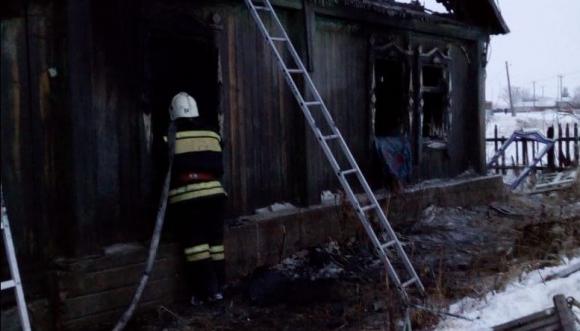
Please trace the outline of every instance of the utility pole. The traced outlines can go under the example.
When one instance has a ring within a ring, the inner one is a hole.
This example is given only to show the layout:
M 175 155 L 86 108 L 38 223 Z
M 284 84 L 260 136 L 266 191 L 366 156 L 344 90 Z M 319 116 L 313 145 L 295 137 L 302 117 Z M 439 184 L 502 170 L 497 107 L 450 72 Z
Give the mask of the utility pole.
M 560 96 L 560 101 L 563 101 L 564 100 L 562 96 L 562 90 L 564 89 L 564 85 L 562 81 L 564 78 L 564 76 L 560 75 L 558 75 L 558 79 L 560 82 L 560 90 L 559 88 L 558 92 Z
M 536 105 L 536 83 L 534 80 L 533 85 L 533 107 L 535 111 Z
M 511 113 L 512 113 L 512 117 L 515 117 L 516 115 L 515 110 L 513 105 L 513 101 L 512 94 L 510 78 L 509 71 L 509 66 L 507 61 L 505 62 L 506 68 L 506 72 L 508 85 L 508 89 L 510 105 Z

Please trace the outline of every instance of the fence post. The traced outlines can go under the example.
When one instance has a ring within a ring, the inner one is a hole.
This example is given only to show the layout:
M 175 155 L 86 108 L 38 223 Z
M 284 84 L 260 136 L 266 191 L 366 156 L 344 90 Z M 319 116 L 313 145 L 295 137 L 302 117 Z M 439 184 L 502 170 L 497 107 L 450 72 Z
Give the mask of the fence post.
M 528 164 L 528 148 L 527 139 L 523 138 L 525 139 L 522 139 L 522 164 L 525 166 L 529 165 Z
M 498 128 L 496 124 L 494 127 L 494 155 L 497 153 L 498 149 Z M 498 161 L 497 164 L 495 166 L 495 171 L 497 175 L 499 173 L 500 165 Z
M 578 128 L 578 123 L 575 123 L 574 126 L 574 149 L 575 161 L 575 165 L 578 166 L 580 165 L 580 144 Z
M 506 164 L 505 155 L 505 150 L 503 150 L 501 155 L 502 167 L 502 174 L 505 175 L 507 174 Z M 506 140 L 505 136 L 502 136 L 501 141 L 500 140 L 502 147 L 504 143 L 505 145 Z
M 519 164 L 519 156 L 518 139 L 514 140 L 515 152 L 515 163 L 513 160 L 512 162 L 514 166 L 514 168 L 518 166 Z
M 536 150 L 537 146 L 536 142 L 532 140 L 531 143 L 532 156 L 532 160 L 535 160 L 536 158 Z M 540 163 L 541 165 L 541 161 L 540 159 Z
M 565 166 L 565 158 L 563 148 L 563 133 L 562 126 L 559 122 L 558 125 L 558 163 L 558 170 L 562 170 Z
M 550 171 L 554 171 L 555 169 L 555 144 L 548 152 L 547 158 L 548 160 L 548 167 Z M 554 139 L 554 127 L 550 126 L 547 131 L 547 137 L 550 139 Z
M 570 148 L 570 141 L 571 139 L 569 127 L 569 123 L 566 123 L 565 136 L 566 141 L 565 143 L 566 153 L 566 157 L 569 162 L 573 159 L 571 159 Z

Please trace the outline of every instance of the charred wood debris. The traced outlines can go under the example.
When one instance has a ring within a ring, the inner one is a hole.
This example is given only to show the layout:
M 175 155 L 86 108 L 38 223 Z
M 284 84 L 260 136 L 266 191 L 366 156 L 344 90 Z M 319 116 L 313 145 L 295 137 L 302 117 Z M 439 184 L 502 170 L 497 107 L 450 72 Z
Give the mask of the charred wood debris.
M 400 220 L 396 225 L 404 243 L 427 288 L 431 311 L 415 310 L 412 316 L 414 329 L 432 329 L 440 319 L 446 308 L 453 302 L 464 297 L 483 298 L 488 292 L 499 291 L 509 282 L 520 277 L 524 272 L 561 263 L 563 256 L 574 256 L 580 254 L 580 205 L 577 187 L 567 190 L 557 191 L 541 195 L 512 195 L 505 201 L 499 201 L 486 205 L 459 208 L 427 207 L 419 221 Z M 203 329 L 226 330 L 312 330 L 398 330 L 401 313 L 395 291 L 386 283 L 381 263 L 371 252 L 372 248 L 363 236 L 341 244 L 331 240 L 328 244 L 299 252 L 272 267 L 258 269 L 251 275 L 230 286 L 227 291 L 227 299 L 223 304 L 192 307 L 184 302 L 158 308 L 157 313 L 141 317 L 135 323 L 142 330 L 190 330 Z

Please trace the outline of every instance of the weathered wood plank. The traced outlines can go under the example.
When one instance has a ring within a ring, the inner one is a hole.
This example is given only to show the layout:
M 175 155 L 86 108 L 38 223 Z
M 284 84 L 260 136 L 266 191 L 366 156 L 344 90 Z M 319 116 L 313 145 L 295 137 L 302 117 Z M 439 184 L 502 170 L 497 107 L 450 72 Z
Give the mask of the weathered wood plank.
M 145 269 L 145 263 L 138 263 L 91 273 L 79 272 L 60 272 L 58 277 L 60 282 L 59 289 L 61 295 L 70 298 L 91 294 L 103 292 L 114 289 L 132 285 L 138 282 Z M 150 277 L 150 281 L 158 280 L 163 278 L 174 277 L 181 272 L 182 261 L 179 255 L 172 257 L 159 259 L 155 261 L 154 269 Z
M 306 64 L 308 71 L 312 73 L 314 70 L 314 57 L 315 47 L 314 43 L 316 24 L 316 19 L 314 10 L 312 5 L 309 0 L 303 0 L 303 8 L 305 27 L 306 50 L 307 56 L 307 60 Z
M 71 176 L 73 183 L 71 187 L 73 200 L 70 207 L 73 211 L 76 222 L 70 232 L 70 237 L 76 239 L 71 250 L 65 253 L 80 256 L 94 253 L 99 249 L 99 232 L 97 227 L 101 225 L 96 222 L 96 214 L 98 210 L 97 190 L 98 185 L 95 181 L 97 177 L 97 154 L 93 152 L 97 147 L 97 126 L 95 126 L 92 95 L 92 78 L 93 48 L 91 31 L 93 22 L 91 14 L 92 0 L 87 0 L 68 2 L 66 11 L 67 15 L 67 42 L 66 46 L 68 62 L 68 88 L 67 93 L 72 125 L 72 136 L 71 151 L 72 159 Z
M 75 330 L 92 331 L 110 329 L 113 325 L 124 312 L 125 306 L 121 309 L 116 309 L 96 314 L 94 314 L 66 321 L 60 326 L 64 330 Z M 160 297 L 150 300 L 142 301 L 136 309 L 136 315 L 151 311 L 157 308 L 161 305 L 167 304 L 171 302 L 173 298 L 170 296 L 165 297 Z
M 83 317 L 105 312 L 124 307 L 128 305 L 135 292 L 135 286 L 129 286 L 98 293 L 72 298 L 65 300 L 62 309 L 62 317 L 64 321 L 74 320 Z M 152 281 L 148 283 L 142 298 L 143 302 L 161 299 L 171 293 L 175 293 L 182 284 L 173 277 L 169 277 L 160 280 Z
M 548 308 L 548 309 L 535 313 L 529 315 L 518 319 L 501 324 L 493 327 L 494 331 L 511 330 L 515 328 L 522 327 L 528 324 L 539 320 L 543 320 L 555 317 L 555 310 L 552 308 Z
M 576 320 L 574 315 L 572 311 L 569 307 L 565 295 L 559 294 L 553 297 L 556 313 L 559 319 L 562 331 L 572 331 L 576 330 Z
M 147 256 L 147 248 L 140 244 L 130 243 L 132 244 L 116 245 L 105 249 L 105 254 L 101 255 L 88 256 L 83 258 L 70 260 L 62 259 L 55 261 L 59 268 L 64 271 L 81 272 L 87 273 L 121 267 L 130 264 L 134 264 L 144 262 Z M 157 258 L 160 259 L 171 257 L 180 253 L 180 246 L 174 243 L 160 244 L 157 254 Z

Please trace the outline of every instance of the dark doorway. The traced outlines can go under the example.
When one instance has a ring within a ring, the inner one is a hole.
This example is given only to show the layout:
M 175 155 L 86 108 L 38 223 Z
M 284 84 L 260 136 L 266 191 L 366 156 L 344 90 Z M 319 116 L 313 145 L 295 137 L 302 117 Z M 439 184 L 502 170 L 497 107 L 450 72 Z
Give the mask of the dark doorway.
M 165 134 L 169 120 L 168 109 L 173 96 L 179 92 L 187 92 L 196 100 L 201 116 L 205 122 L 217 125 L 218 85 L 218 60 L 217 51 L 212 41 L 204 38 L 174 35 L 152 35 L 149 39 L 148 45 L 149 55 L 148 71 L 150 91 L 149 95 L 152 117 L 152 128 L 154 135 Z
M 213 127 L 216 132 L 219 128 L 218 123 L 218 53 L 212 39 L 206 36 L 188 35 L 164 32 L 166 33 L 152 33 L 146 38 L 145 69 L 145 112 L 150 114 L 152 141 L 152 159 L 154 185 L 157 189 L 161 188 L 167 165 L 167 149 L 163 137 L 167 135 L 167 130 L 169 122 L 169 107 L 174 95 L 180 92 L 187 92 L 195 99 L 203 122 Z
M 393 60 L 377 59 L 375 63 L 375 88 L 374 95 L 376 100 L 375 105 L 374 130 L 376 136 L 399 136 L 405 133 L 405 121 L 407 114 L 407 86 L 405 77 L 406 75 L 404 63 L 400 61 Z

